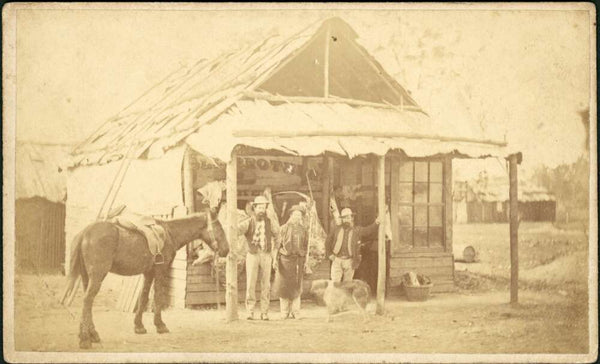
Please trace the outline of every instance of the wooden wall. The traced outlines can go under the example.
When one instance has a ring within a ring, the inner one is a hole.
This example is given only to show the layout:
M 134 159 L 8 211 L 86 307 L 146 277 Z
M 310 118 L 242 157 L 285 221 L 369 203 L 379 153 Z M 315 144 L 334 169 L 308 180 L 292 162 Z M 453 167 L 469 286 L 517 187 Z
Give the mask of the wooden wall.
M 169 275 L 169 286 L 168 290 L 169 300 L 169 304 L 171 307 L 184 308 L 186 304 L 187 271 L 187 252 L 185 247 L 177 251 L 176 255 L 171 267 Z
M 445 292 L 454 290 L 454 262 L 452 253 L 438 252 L 422 252 L 420 253 L 415 253 L 397 254 L 390 258 L 389 284 L 393 287 L 402 285 L 401 279 L 403 274 L 410 271 L 428 276 L 434 284 L 432 292 Z
M 16 200 L 15 211 L 15 227 L 16 239 L 15 243 L 16 265 L 17 270 L 40 272 L 51 272 L 56 273 L 61 271 L 65 256 L 65 204 L 55 203 L 39 197 L 25 199 Z

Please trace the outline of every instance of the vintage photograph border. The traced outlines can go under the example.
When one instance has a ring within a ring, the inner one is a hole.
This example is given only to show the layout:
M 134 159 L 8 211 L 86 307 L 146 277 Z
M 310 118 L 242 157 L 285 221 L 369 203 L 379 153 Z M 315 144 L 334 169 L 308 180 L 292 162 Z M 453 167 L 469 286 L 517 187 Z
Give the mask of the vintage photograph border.
M 3 27 L 3 188 L 3 335 L 4 360 L 8 362 L 95 362 L 99 363 L 120 362 L 312 362 L 320 363 L 339 362 L 357 363 L 362 362 L 434 362 L 444 363 L 467 362 L 590 362 L 596 360 L 598 347 L 597 244 L 597 113 L 596 36 L 596 11 L 593 3 L 477 3 L 473 4 L 425 3 L 384 4 L 380 3 L 281 4 L 277 3 L 248 4 L 164 3 L 11 3 L 4 6 L 2 15 Z M 329 9 L 362 10 L 465 10 L 469 11 L 486 10 L 583 10 L 588 12 L 590 17 L 590 129 L 590 165 L 589 228 L 589 354 L 426 354 L 404 353 L 400 354 L 282 353 L 144 353 L 24 352 L 15 351 L 14 332 L 14 252 L 15 226 L 14 222 L 16 106 L 16 16 L 18 11 L 24 9 L 44 9 L 67 10 L 77 9 L 96 10 L 118 9 L 137 10 L 201 10 L 205 11 L 240 10 L 324 10 Z

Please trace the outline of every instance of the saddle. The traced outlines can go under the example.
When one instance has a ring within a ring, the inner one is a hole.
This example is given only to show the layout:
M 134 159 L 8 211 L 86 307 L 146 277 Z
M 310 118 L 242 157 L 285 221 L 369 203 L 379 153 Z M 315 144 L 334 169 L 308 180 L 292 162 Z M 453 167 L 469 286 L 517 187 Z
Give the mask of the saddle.
M 162 254 L 162 250 L 164 247 L 164 243 L 167 237 L 165 229 L 162 226 L 158 225 L 155 219 L 149 216 L 138 214 L 130 211 L 126 209 L 126 205 L 120 205 L 110 210 L 107 216 L 107 219 L 112 222 L 125 229 L 140 232 L 146 239 L 150 253 L 154 256 L 154 260 L 155 264 L 164 264 L 164 258 Z

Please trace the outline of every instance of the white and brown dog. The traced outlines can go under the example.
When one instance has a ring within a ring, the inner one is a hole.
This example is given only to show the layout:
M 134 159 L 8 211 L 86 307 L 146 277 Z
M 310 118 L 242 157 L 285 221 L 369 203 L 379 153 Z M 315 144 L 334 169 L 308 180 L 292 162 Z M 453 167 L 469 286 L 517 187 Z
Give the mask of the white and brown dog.
M 365 323 L 369 318 L 366 308 L 370 300 L 370 287 L 365 281 L 355 280 L 344 282 L 334 282 L 330 280 L 316 280 L 312 282 L 310 293 L 315 297 L 318 303 L 324 303 L 327 307 L 328 313 L 327 322 L 331 322 L 334 314 L 342 311 L 346 303 L 354 302 L 362 313 Z

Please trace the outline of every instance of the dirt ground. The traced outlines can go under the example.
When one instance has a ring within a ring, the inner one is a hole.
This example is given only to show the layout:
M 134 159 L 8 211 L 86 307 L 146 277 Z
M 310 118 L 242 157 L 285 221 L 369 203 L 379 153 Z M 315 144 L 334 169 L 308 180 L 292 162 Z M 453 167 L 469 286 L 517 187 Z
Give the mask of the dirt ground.
M 224 321 L 224 309 L 196 310 L 170 309 L 162 315 L 172 333 L 160 335 L 154 331 L 151 313 L 145 314 L 146 336 L 133 333 L 133 314 L 120 312 L 114 308 L 118 294 L 118 280 L 109 280 L 100 291 L 94 307 L 94 319 L 103 343 L 94 345 L 92 351 L 132 352 L 137 351 L 160 352 L 338 352 L 461 353 L 584 353 L 588 351 L 587 289 L 576 282 L 537 281 L 524 284 L 520 292 L 520 306 L 510 307 L 507 280 L 503 275 L 486 275 L 456 266 L 457 292 L 433 295 L 427 302 L 409 302 L 399 295 L 386 300 L 386 316 L 371 316 L 371 321 L 364 324 L 355 308 L 334 318 L 332 323 L 325 323 L 325 309 L 309 301 L 304 302 L 300 320 L 279 320 L 277 301 L 271 304 L 271 321 L 243 321 L 243 306 L 238 307 L 241 320 L 228 324 Z M 17 351 L 79 351 L 77 334 L 81 303 L 81 292 L 68 310 L 57 302 L 66 279 L 59 275 L 29 275 L 17 275 L 15 283 L 15 342 Z M 551 267 L 554 272 L 562 267 L 555 262 L 566 257 L 570 264 L 584 264 L 588 252 L 578 248 L 576 256 L 570 251 L 547 260 L 544 264 L 524 264 L 524 271 Z M 489 257 L 505 255 L 483 253 L 481 257 L 490 266 Z M 483 246 L 485 239 L 479 239 L 482 252 L 498 248 Z M 528 249 L 524 248 L 521 257 L 528 257 Z M 543 233 L 533 240 L 544 241 Z M 457 239 L 462 239 L 459 228 Z

